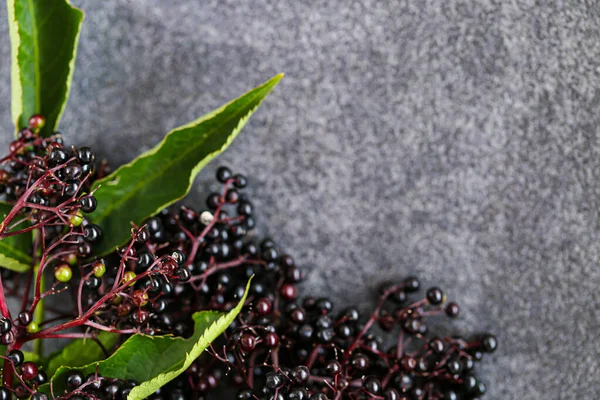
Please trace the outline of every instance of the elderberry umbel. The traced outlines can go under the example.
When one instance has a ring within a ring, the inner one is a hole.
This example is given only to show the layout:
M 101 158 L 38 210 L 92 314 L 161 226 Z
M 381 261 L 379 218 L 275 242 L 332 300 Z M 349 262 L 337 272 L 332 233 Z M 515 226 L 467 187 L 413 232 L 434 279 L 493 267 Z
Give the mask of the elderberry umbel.
M 242 388 L 238 394 L 238 399 L 377 399 L 393 400 L 478 399 L 486 393 L 486 386 L 474 376 L 475 363 L 481 360 L 483 354 L 493 352 L 498 344 L 496 338 L 489 334 L 465 338 L 458 336 L 440 337 L 430 333 L 427 322 L 430 318 L 445 317 L 456 318 L 459 313 L 458 304 L 447 301 L 444 292 L 436 287 L 428 289 L 424 298 L 418 298 L 419 281 L 412 276 L 399 284 L 382 286 L 380 301 L 374 312 L 363 318 L 357 309 L 350 307 L 336 313 L 330 300 L 326 298 L 306 298 L 302 301 L 280 302 L 274 307 L 263 299 L 253 302 L 226 333 L 220 346 L 214 345 L 212 355 L 201 358 L 187 373 L 205 381 L 218 369 L 219 361 L 229 372 L 229 382 Z M 199 385 L 205 392 L 211 390 L 205 385 Z

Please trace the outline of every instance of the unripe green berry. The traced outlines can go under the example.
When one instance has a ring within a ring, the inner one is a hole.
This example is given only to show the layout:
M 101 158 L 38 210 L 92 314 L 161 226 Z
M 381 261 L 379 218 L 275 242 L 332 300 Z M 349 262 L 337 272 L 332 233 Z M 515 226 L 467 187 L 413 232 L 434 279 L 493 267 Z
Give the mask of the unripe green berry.
M 27 332 L 31 334 L 36 333 L 39 331 L 39 325 L 34 321 L 33 321 L 29 323 L 26 328 Z
M 81 225 L 83 221 L 83 215 L 80 210 L 76 212 L 69 217 L 68 221 L 72 226 L 77 227 Z
M 70 266 L 68 264 L 64 263 L 65 264 L 61 264 L 55 269 L 54 274 L 55 278 L 59 281 L 65 283 L 70 281 L 72 277 L 72 270 Z
M 103 277 L 106 271 L 106 267 L 103 259 L 98 261 L 94 262 L 93 267 L 93 275 L 99 278 Z
M 78 256 L 74 253 L 70 253 L 65 257 L 65 261 L 72 266 L 76 265 L 78 260 L 77 257 Z
M 131 281 L 136 278 L 137 275 L 132 271 L 126 271 L 123 277 L 122 283 L 127 283 Z M 136 283 L 135 282 L 131 284 L 129 285 L 132 286 Z

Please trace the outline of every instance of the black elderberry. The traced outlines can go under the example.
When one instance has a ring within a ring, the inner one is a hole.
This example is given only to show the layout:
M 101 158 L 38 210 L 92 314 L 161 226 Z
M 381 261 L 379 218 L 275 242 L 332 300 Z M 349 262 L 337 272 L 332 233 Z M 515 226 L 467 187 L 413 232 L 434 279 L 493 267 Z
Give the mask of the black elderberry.
M 91 163 L 95 160 L 95 156 L 91 149 L 88 147 L 83 147 L 77 150 L 77 159 L 82 163 L 87 164 Z
M 478 382 L 476 378 L 471 375 L 467 375 L 462 378 L 463 380 L 462 386 L 465 392 L 471 392 L 477 388 Z
M 274 372 L 270 372 L 266 374 L 265 383 L 266 387 L 270 389 L 276 389 L 282 385 L 283 381 L 280 375 Z
M 440 289 L 436 287 L 431 287 L 433 288 L 428 289 L 426 296 L 429 303 L 433 305 L 437 305 L 442 303 L 443 299 L 443 293 Z
M 92 390 L 98 390 L 101 388 L 102 384 L 100 377 L 93 373 L 87 376 L 85 382 L 86 380 L 87 385 L 86 387 L 91 389 Z
M 329 313 L 333 308 L 333 304 L 329 299 L 325 298 L 321 298 L 319 299 L 318 299 L 315 305 L 318 311 L 319 311 L 323 313 Z
M 18 320 L 20 325 L 25 326 L 29 325 L 31 323 L 32 319 L 32 314 L 28 311 L 23 311 L 18 314 Z
M 221 196 L 217 193 L 212 193 L 207 197 L 206 204 L 208 208 L 213 210 L 218 208 L 218 207 L 221 203 Z
M 47 382 L 48 380 L 48 376 L 46 372 L 39 370 L 37 374 L 31 381 L 36 385 L 41 385 Z
M 99 226 L 91 223 L 84 227 L 84 239 L 89 242 L 94 243 L 92 242 L 96 242 L 101 239 L 102 233 L 102 232 Z
M 81 166 L 79 164 L 75 163 L 69 163 L 63 170 L 64 178 L 67 180 L 71 180 L 76 181 L 80 179 L 83 171 Z
M 84 285 L 85 287 L 91 290 L 95 290 L 99 288 L 101 286 L 102 282 L 101 278 L 95 277 L 97 276 L 91 275 L 86 281 L 85 279 Z
M 254 395 L 252 390 L 250 389 L 245 389 L 238 392 L 236 398 L 238 400 L 250 400 L 254 399 Z
M 291 372 L 290 377 L 293 381 L 295 383 L 301 385 L 307 383 L 310 376 L 310 373 L 309 369 L 305 366 L 298 366 L 294 368 L 293 368 Z
M 240 201 L 238 205 L 237 210 L 238 214 L 242 216 L 251 216 L 253 212 L 253 207 L 251 203 L 247 201 Z
M 11 350 L 7 357 L 12 363 L 15 367 L 19 366 L 23 363 L 24 359 L 24 354 L 19 350 Z
M 262 259 L 268 262 L 270 261 L 274 261 L 278 258 L 278 254 L 276 250 L 273 248 L 268 248 L 264 250 L 262 254 Z
M 50 153 L 49 158 L 49 164 L 52 166 L 56 166 L 62 164 L 68 160 L 68 155 L 66 151 L 62 148 L 58 147 L 53 149 Z
M 304 388 L 294 388 L 289 392 L 287 396 L 287 400 L 308 400 L 309 396 L 308 391 Z
M 315 327 L 319 329 L 327 329 L 333 326 L 333 321 L 326 315 L 320 315 L 315 321 Z
M 383 394 L 384 400 L 400 400 L 400 395 L 398 391 L 396 389 L 392 388 L 388 388 L 386 389 L 385 389 Z
M 239 189 L 245 188 L 247 185 L 247 180 L 245 176 L 238 174 L 233 177 L 234 181 L 234 186 Z
M 265 346 L 269 348 L 274 348 L 278 346 L 279 344 L 279 337 L 276 333 L 272 332 L 267 332 L 269 333 L 265 334 L 264 341 Z
M 119 381 L 114 381 L 107 384 L 109 385 L 104 386 L 104 390 L 103 391 L 106 396 L 110 399 L 115 399 L 120 398 L 121 390 L 123 386 L 123 383 Z
M 454 318 L 458 317 L 460 310 L 460 309 L 457 303 L 453 302 L 449 302 L 451 303 L 448 303 L 445 309 L 446 314 L 450 317 L 453 318 Z
M 378 378 L 374 377 L 367 377 L 363 382 L 363 387 L 367 392 L 372 394 L 377 395 L 380 393 L 381 389 L 381 382 Z
M 136 271 L 138 273 L 142 272 L 148 269 L 155 259 L 153 254 L 147 251 L 144 251 L 137 254 Z
M 458 374 L 462 371 L 462 363 L 456 358 L 452 358 L 447 361 L 446 367 L 449 373 L 453 375 Z
M 252 217 L 248 216 L 246 216 L 244 223 L 245 226 L 247 230 L 250 230 L 254 228 L 255 226 L 255 221 Z
M 482 347 L 485 352 L 491 353 L 495 351 L 497 347 L 497 340 L 495 336 L 494 335 L 486 334 L 488 335 L 484 335 L 481 342 L 482 342 Z
M 185 255 L 182 251 L 178 250 L 174 250 L 171 255 L 178 265 L 182 266 L 185 263 L 186 259 Z
M 79 203 L 81 207 L 81 210 L 86 213 L 91 213 L 95 211 L 97 207 L 97 201 L 94 195 L 87 195 L 80 198 Z
M 415 277 L 410 277 L 405 279 L 404 284 L 405 290 L 409 292 L 414 292 L 420 289 L 420 284 L 419 280 Z
M 76 195 L 79 189 L 79 183 L 76 181 L 68 181 L 64 187 L 63 190 L 64 195 L 69 196 L 67 197 L 72 197 Z
M 344 339 L 350 338 L 353 332 L 352 328 L 347 324 L 341 324 L 337 326 L 336 327 L 336 333 L 337 337 Z
M 329 400 L 329 398 L 323 393 L 314 393 L 310 398 L 310 400 Z
M 335 360 L 332 360 L 328 361 L 325 367 L 325 372 L 326 370 L 327 375 L 333 376 L 337 375 L 342 372 L 342 366 L 339 361 Z
M 228 180 L 232 178 L 232 173 L 230 169 L 224 166 L 222 166 L 217 169 L 216 176 L 217 180 L 222 183 L 226 183 Z
M 7 389 L 3 387 L 1 388 L 0 389 L 0 400 L 11 400 L 12 397 L 11 392 Z
M 398 375 L 395 381 L 396 386 L 403 392 L 409 391 L 412 387 L 413 385 L 413 378 L 408 374 L 403 373 L 405 374 Z
M 445 345 L 444 347 L 444 343 L 441 339 L 437 338 L 435 338 L 429 341 L 429 348 L 436 354 L 440 354 L 444 351 Z
M 360 353 L 352 356 L 351 360 L 351 364 L 356 370 L 361 371 L 365 371 L 369 368 L 370 364 L 369 358 L 365 355 Z
M 0 318 L 0 333 L 4 334 L 5 333 L 9 332 L 12 328 L 12 324 L 9 318 Z
M 286 279 L 288 282 L 297 283 L 301 281 L 302 281 L 303 277 L 302 271 L 298 268 L 294 266 L 290 266 L 287 270 L 285 274 Z
M 299 339 L 305 341 L 309 341 L 312 337 L 314 331 L 312 326 L 308 324 L 304 324 L 299 327 L 297 333 Z
M 48 396 L 45 394 L 40 392 L 36 392 L 31 395 L 31 400 L 48 400 Z

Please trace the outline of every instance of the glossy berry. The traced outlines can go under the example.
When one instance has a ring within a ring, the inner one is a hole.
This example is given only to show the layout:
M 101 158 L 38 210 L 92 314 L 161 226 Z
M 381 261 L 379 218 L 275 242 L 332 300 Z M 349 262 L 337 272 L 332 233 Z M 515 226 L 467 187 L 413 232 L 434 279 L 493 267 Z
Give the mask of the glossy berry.
M 458 317 L 460 310 L 458 304 L 454 302 L 449 302 L 451 303 L 448 303 L 445 309 L 446 315 L 449 317 L 454 318 Z
M 21 326 L 27 326 L 32 320 L 32 314 L 28 311 L 23 311 L 18 314 L 18 320 Z
M 49 399 L 47 395 L 43 393 L 39 392 L 36 392 L 31 395 L 31 400 L 47 400 Z M 73 397 L 70 398 L 73 399 Z
M 255 336 L 249 333 L 245 333 L 240 337 L 239 342 L 240 347 L 243 351 L 248 352 L 254 350 L 256 343 Z
M 277 373 L 273 372 L 269 372 L 266 376 L 266 381 L 265 383 L 267 387 L 271 389 L 275 389 L 279 387 L 283 384 L 283 380 L 281 376 Z
M 97 201 L 94 195 L 87 195 L 80 198 L 79 203 L 81 207 L 81 210 L 85 213 L 91 213 L 95 211 L 97 207 Z
M 290 376 L 291 378 L 296 384 L 301 385 L 307 383 L 310 376 L 310 372 L 308 368 L 305 366 L 299 366 L 292 369 Z
M 367 377 L 363 382 L 363 387 L 365 390 L 367 392 L 374 395 L 378 395 L 381 391 L 381 382 L 378 378 L 374 377 Z
M 84 227 L 84 239 L 89 242 L 94 243 L 92 242 L 96 242 L 101 238 L 102 232 L 99 226 L 91 223 Z
M 24 361 L 24 357 L 23 353 L 19 350 L 12 350 L 8 355 L 7 357 L 13 364 L 16 367 L 20 366 L 23 362 Z
M 65 263 L 62 263 L 57 266 L 54 271 L 54 276 L 57 281 L 65 283 L 70 281 L 73 275 L 72 270 L 69 264 Z
M 428 302 L 432 305 L 437 305 L 442 303 L 443 299 L 443 293 L 440 289 L 436 287 L 431 287 L 433 288 L 428 289 L 427 294 L 426 294 Z
M 89 147 L 83 147 L 77 150 L 77 158 L 81 163 L 86 164 L 92 163 L 95 159 L 95 155 Z
M 65 163 L 68 159 L 68 155 L 66 151 L 62 148 L 54 148 L 51 152 L 48 160 L 50 165 L 52 166 L 56 166 Z
M 482 341 L 482 346 L 484 351 L 490 353 L 494 352 L 497 348 L 497 340 L 495 336 L 493 335 L 488 335 L 490 334 L 483 336 Z
M 24 362 L 21 366 L 21 376 L 24 380 L 28 381 L 36 377 L 38 373 L 38 368 L 36 364 L 32 362 Z
M 46 120 L 42 115 L 37 114 L 32 116 L 28 119 L 28 124 L 31 129 L 36 130 L 42 129 L 45 126 Z
M 222 166 L 223 167 L 219 167 L 216 173 L 217 180 L 222 183 L 226 183 L 228 180 L 232 178 L 232 173 L 230 169 L 226 167 Z
M 420 283 L 417 277 L 410 277 L 405 279 L 404 284 L 405 290 L 409 292 L 415 292 L 419 290 L 420 286 Z
M 9 332 L 12 328 L 12 324 L 9 318 L 0 318 L 0 333 L 4 334 L 5 333 Z

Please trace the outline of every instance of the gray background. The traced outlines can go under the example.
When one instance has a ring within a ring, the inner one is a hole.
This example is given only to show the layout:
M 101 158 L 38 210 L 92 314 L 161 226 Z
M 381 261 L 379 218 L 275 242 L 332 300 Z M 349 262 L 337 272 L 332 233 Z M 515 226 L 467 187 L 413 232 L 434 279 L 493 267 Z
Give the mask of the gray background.
M 152 146 L 170 129 L 195 118 L 281 71 L 288 75 L 220 161 L 248 174 L 259 215 L 259 232 L 273 235 L 310 273 L 303 292 L 331 294 L 339 303 L 358 302 L 364 310 L 373 304 L 373 290 L 379 282 L 418 273 L 427 285 L 438 284 L 462 305 L 462 319 L 453 326 L 463 332 L 493 331 L 500 337 L 500 350 L 481 364 L 479 375 L 488 383 L 490 399 L 600 399 L 599 367 L 600 291 L 599 251 L 600 165 L 598 131 L 600 119 L 600 10 L 574 1 L 348 1 L 190 1 L 75 1 L 87 12 L 72 93 L 62 128 L 75 145 L 89 144 L 117 166 Z M 4 7 L 0 8 L 0 119 L 6 145 L 11 131 L 9 112 L 9 42 Z M 202 173 L 187 203 L 202 202 L 215 165 Z

